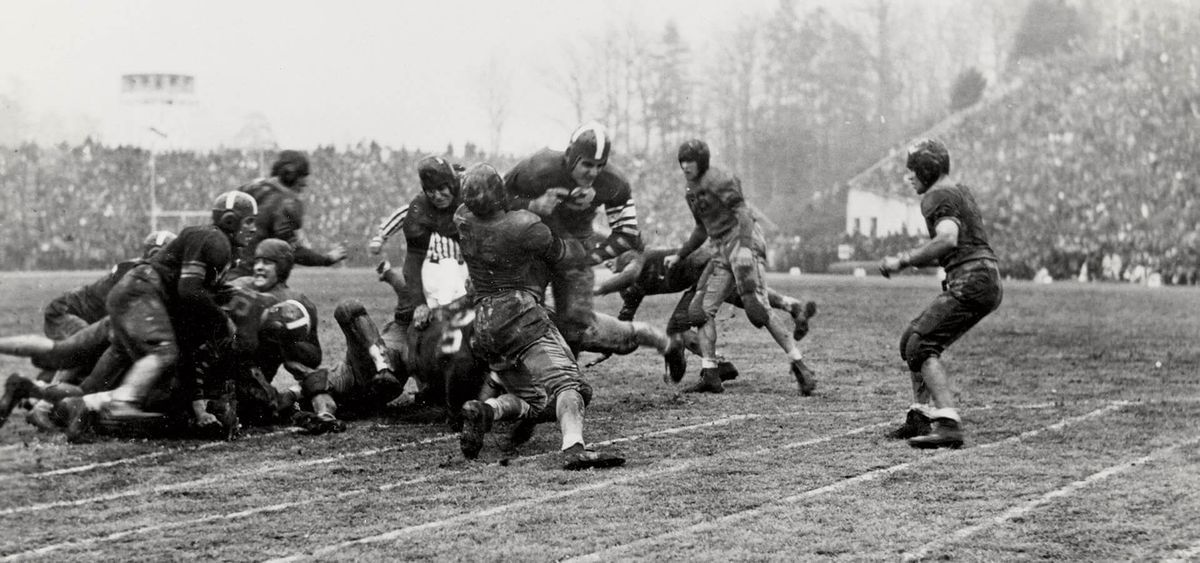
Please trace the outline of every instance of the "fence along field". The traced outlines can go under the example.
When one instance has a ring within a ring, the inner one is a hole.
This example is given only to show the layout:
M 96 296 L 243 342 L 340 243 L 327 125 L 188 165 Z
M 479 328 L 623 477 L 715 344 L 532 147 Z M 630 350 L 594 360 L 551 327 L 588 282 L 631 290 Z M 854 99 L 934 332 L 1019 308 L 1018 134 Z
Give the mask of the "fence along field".
M 611 359 L 588 371 L 598 397 L 589 409 L 588 440 L 620 449 L 630 460 L 622 469 L 573 473 L 553 469 L 549 455 L 557 446 L 557 429 L 545 425 L 518 458 L 504 459 L 489 441 L 479 463 L 461 460 L 455 436 L 430 413 L 409 412 L 352 423 L 345 435 L 309 437 L 280 428 L 256 430 L 237 442 L 115 441 L 69 446 L 58 436 L 37 435 L 16 412 L 0 434 L 0 558 L 65 560 L 197 558 L 234 560 L 387 559 L 547 560 L 910 559 L 1181 559 L 1200 557 L 1200 474 L 1197 292 L 1191 289 L 1102 285 L 1009 283 L 1004 305 L 949 352 L 949 367 L 961 382 L 969 444 L 961 451 L 920 452 L 883 437 L 908 405 L 908 381 L 895 350 L 900 329 L 937 291 L 933 278 L 867 279 L 783 276 L 770 280 L 778 290 L 819 301 L 821 310 L 803 347 L 820 378 L 816 397 L 800 398 L 775 345 L 741 318 L 722 313 L 720 347 L 743 372 L 724 395 L 695 397 L 661 383 L 659 358 L 647 352 Z M 321 337 L 330 362 L 345 350 L 329 313 L 340 297 L 362 298 L 380 323 L 391 313 L 393 294 L 367 270 L 298 270 L 293 280 L 324 312 Z M 7 333 L 40 331 L 40 306 L 59 292 L 95 277 L 84 274 L 0 274 L 0 328 Z M 665 320 L 674 298 L 649 297 L 638 318 Z M 33 370 L 24 360 L 1 358 L 3 372 Z M 606 297 L 597 307 L 615 312 L 618 300 Z

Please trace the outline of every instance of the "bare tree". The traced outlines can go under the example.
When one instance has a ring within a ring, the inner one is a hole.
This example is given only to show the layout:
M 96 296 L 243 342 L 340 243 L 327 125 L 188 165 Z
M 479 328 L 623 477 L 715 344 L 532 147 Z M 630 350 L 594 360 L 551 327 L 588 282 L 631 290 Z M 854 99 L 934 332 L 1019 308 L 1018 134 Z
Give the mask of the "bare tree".
M 483 82 L 477 91 L 482 98 L 481 101 L 487 117 L 489 128 L 489 153 L 495 155 L 499 153 L 504 127 L 509 115 L 511 96 L 511 74 L 498 56 L 493 55 L 489 60 L 481 72 L 477 74 Z

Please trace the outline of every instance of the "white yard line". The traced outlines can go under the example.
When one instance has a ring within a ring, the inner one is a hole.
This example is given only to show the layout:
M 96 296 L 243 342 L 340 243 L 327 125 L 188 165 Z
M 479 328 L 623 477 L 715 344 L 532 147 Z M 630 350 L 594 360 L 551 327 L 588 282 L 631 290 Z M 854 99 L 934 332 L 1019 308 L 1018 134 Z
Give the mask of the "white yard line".
M 1045 493 L 1040 497 L 1019 506 L 1015 506 L 988 520 L 956 530 L 947 537 L 936 539 L 908 552 L 902 554 L 902 561 L 916 561 L 926 558 L 935 551 L 953 543 L 961 541 L 987 528 L 1004 524 L 1012 520 L 1022 517 L 1055 499 L 1068 496 L 1087 486 L 1140 465 L 1186 446 L 1200 442 L 1200 437 L 1157 450 L 1143 457 L 1108 467 L 1081 480 L 1075 481 L 1062 488 Z M 1191 553 L 1193 558 L 1198 553 Z
M 262 465 L 252 470 L 234 472 L 181 482 L 154 486 L 149 488 L 135 489 L 80 499 L 30 505 L 0 510 L 0 517 L 64 507 L 73 507 L 125 498 L 156 494 L 160 494 L 164 492 L 226 481 L 237 478 L 268 473 L 276 471 L 321 465 L 349 459 L 371 456 L 411 447 L 450 440 L 458 436 L 453 434 L 444 434 L 417 441 L 380 448 L 369 449 L 316 459 Z
M 191 526 L 208 522 L 232 520 L 256 515 L 281 511 L 303 506 L 377 492 L 383 492 L 453 474 L 430 475 L 386 484 L 376 487 L 346 491 L 335 495 L 317 496 L 300 501 L 253 508 L 225 514 L 208 516 L 181 521 L 158 524 L 117 532 L 104 536 L 51 544 L 34 549 L 1 557 L 0 561 L 8 561 L 31 557 L 40 556 L 60 550 L 81 547 L 131 536 Z M 799 416 L 813 413 L 807 412 L 735 415 L 707 422 L 649 432 L 638 435 L 600 442 L 595 445 L 603 446 L 657 436 L 676 434 L 687 431 L 729 424 L 737 421 L 780 416 Z M 893 423 L 890 421 L 846 432 L 840 435 L 849 435 L 872 428 Z M 794 447 L 827 441 L 835 436 L 796 443 L 789 446 Z M 521 458 L 523 460 L 533 460 L 551 455 L 557 452 L 547 452 Z M 662 473 L 680 471 L 697 464 L 693 463 L 682 467 L 678 466 L 670 468 Z M 230 477 L 225 477 L 193 481 L 192 484 L 222 480 Z M 440 441 L 456 436 L 444 436 L 422 442 Z M 88 501 L 95 502 L 109 499 L 97 497 Z M 404 448 L 414 444 L 407 444 L 395 447 Z M 756 450 L 753 454 L 760 454 L 762 450 Z M 569 492 L 566 494 L 574 494 L 579 491 Z M 162 492 L 155 490 L 143 492 Z
M 1200 558 L 1200 539 L 1193 542 L 1190 546 L 1170 552 L 1160 561 L 1163 563 L 1183 563 L 1195 561 Z
M 837 434 L 775 446 L 730 452 L 720 456 L 692 460 L 655 469 L 633 473 L 617 478 L 598 482 L 583 486 L 493 507 L 486 510 L 467 513 L 441 520 L 437 520 L 397 529 L 384 533 L 348 541 L 320 548 L 310 553 L 293 555 L 268 561 L 272 563 L 278 563 L 311 559 L 318 559 L 336 554 L 348 547 L 359 544 L 387 542 L 411 534 L 486 517 L 511 510 L 517 510 L 567 497 L 644 479 L 686 471 L 715 461 L 764 455 L 786 449 L 793 449 L 813 445 L 891 425 L 894 421 L 888 421 L 864 426 Z M 606 445 L 637 438 L 633 437 L 601 442 L 596 445 Z
M 649 537 L 566 560 L 576 562 L 618 560 L 633 557 L 630 553 L 640 547 L 668 538 L 723 528 L 732 522 L 757 516 L 769 509 L 790 504 L 879 479 L 897 472 L 972 450 L 987 449 L 1018 442 L 1043 433 L 1060 429 L 1072 424 L 1100 416 L 1127 406 L 1127 402 L 1117 402 L 1106 407 L 1078 416 L 1062 420 L 1056 424 L 1025 432 L 1006 439 L 979 445 L 965 450 L 948 450 L 917 460 L 869 472 L 822 487 L 816 488 L 747 510 L 727 515 L 720 518 L 699 523 L 667 533 Z
M 157 458 L 173 454 L 204 450 L 228 444 L 223 442 L 209 442 L 192 447 L 172 448 L 103 462 L 99 462 L 36 473 L 19 473 L 0 475 L 0 482 L 22 478 L 40 478 L 79 473 L 99 469 L 134 463 L 145 460 Z M 281 430 L 245 436 L 242 441 L 276 436 L 298 432 L 298 429 L 290 428 Z

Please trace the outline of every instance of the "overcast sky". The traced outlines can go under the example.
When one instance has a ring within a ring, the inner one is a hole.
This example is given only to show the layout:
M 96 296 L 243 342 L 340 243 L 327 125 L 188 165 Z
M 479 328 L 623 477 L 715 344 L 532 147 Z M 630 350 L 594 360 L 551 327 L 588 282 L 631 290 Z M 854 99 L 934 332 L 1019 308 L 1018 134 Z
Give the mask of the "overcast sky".
M 603 28 L 634 18 L 656 34 L 670 18 L 675 20 L 688 43 L 697 45 L 743 13 L 767 13 L 779 0 L 594 0 L 587 2 L 540 0 L 432 0 L 423 2 L 371 0 L 0 0 L 0 94 L 15 94 L 32 118 L 52 114 L 70 122 L 83 114 L 101 121 L 111 120 L 118 103 L 119 77 L 125 73 L 160 72 L 193 74 L 207 132 L 198 137 L 229 139 L 249 114 L 259 112 L 269 120 L 280 146 L 305 148 L 324 143 L 346 144 L 372 138 L 386 145 L 436 150 L 471 139 L 485 148 L 489 141 L 488 122 L 478 87 L 482 70 L 491 64 L 512 74 L 511 108 L 501 149 L 509 153 L 562 145 L 575 124 L 572 109 L 546 79 L 546 69 L 560 64 L 563 46 L 597 37 Z

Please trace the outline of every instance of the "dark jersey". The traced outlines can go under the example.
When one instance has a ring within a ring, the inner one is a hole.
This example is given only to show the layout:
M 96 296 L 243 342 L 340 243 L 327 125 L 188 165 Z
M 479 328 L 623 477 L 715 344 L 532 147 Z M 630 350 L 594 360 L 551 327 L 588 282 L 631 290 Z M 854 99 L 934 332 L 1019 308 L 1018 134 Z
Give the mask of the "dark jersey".
M 631 249 L 641 249 L 642 245 L 634 202 L 632 198 L 630 185 L 619 171 L 609 164 L 600 173 L 592 185 L 595 191 L 595 198 L 585 205 L 572 205 L 571 201 L 563 201 L 545 221 L 556 236 L 586 240 L 594 235 L 592 222 L 598 208 L 604 207 L 611 233 L 607 240 L 598 247 L 598 260 L 605 260 Z M 515 165 L 505 176 L 505 184 L 514 209 L 526 209 L 530 202 L 553 188 L 573 189 L 577 186 L 566 165 L 563 151 L 544 149 Z
M 955 221 L 959 229 L 958 244 L 955 249 L 940 258 L 939 265 L 947 271 L 963 263 L 977 259 L 986 259 L 995 261 L 996 257 L 988 242 L 988 238 L 978 206 L 969 188 L 962 184 L 951 185 L 936 185 L 924 194 L 921 201 L 921 212 L 925 219 L 930 238 L 936 237 L 936 225 L 943 220 Z
M 235 271 L 236 276 L 249 275 L 252 271 L 254 260 L 254 251 L 260 241 L 270 238 L 275 238 L 286 241 L 294 248 L 296 264 L 311 266 L 328 266 L 334 264 L 333 260 L 305 246 L 300 237 L 305 208 L 297 192 L 280 184 L 273 178 L 257 180 L 238 189 L 254 197 L 258 206 L 258 213 L 256 219 L 256 234 L 248 245 L 240 249 Z
M 711 167 L 696 181 L 689 181 L 686 186 L 685 199 L 697 226 L 684 247 L 690 252 L 701 245 L 706 237 L 715 240 L 723 239 L 732 232 L 739 238 L 742 247 L 765 253 L 765 243 L 757 230 L 755 219 L 744 199 L 739 177 L 716 167 Z
M 306 336 L 298 341 L 274 342 L 259 340 L 254 352 L 254 362 L 269 379 L 285 361 L 294 361 L 312 369 L 318 368 L 322 360 L 322 349 L 319 341 L 317 309 L 314 303 L 304 294 L 281 283 L 276 284 L 269 292 L 260 292 L 254 289 L 251 277 L 242 277 L 231 282 L 234 287 L 241 289 L 241 293 L 257 302 L 257 306 L 242 308 L 261 312 L 253 317 L 241 320 L 232 312 L 230 316 L 239 327 L 239 332 L 251 330 L 256 337 L 261 324 L 261 313 L 277 303 L 289 300 L 294 300 L 301 304 L 309 315 L 309 329 Z
M 130 260 L 118 263 L 104 276 L 88 284 L 69 291 L 52 300 L 47 309 L 52 309 L 70 314 L 78 317 L 89 323 L 94 323 L 107 316 L 106 301 L 108 294 L 120 279 L 129 271 L 138 265 L 146 263 L 142 260 Z
M 442 210 L 435 207 L 423 192 L 415 197 L 402 214 L 394 214 L 393 218 L 399 217 L 406 242 L 406 256 L 402 271 L 406 284 L 396 310 L 396 316 L 403 321 L 410 320 L 414 308 L 426 302 L 421 273 L 424 261 L 434 235 L 457 242 L 460 237 L 454 223 L 454 207 Z
M 463 257 L 466 262 L 476 299 L 512 291 L 519 291 L 531 294 L 540 302 L 545 291 L 545 279 L 536 267 L 538 259 L 550 264 L 556 264 L 568 256 L 568 248 L 565 242 L 553 234 L 550 229 L 537 215 L 525 210 L 510 211 L 489 219 L 479 219 L 465 207 L 461 206 L 455 216 Z M 577 243 L 574 248 L 583 249 Z
M 635 283 L 648 295 L 672 294 L 691 288 L 699 279 L 713 253 L 704 246 L 700 249 L 691 253 L 672 270 L 668 270 L 663 262 L 665 258 L 678 252 L 678 248 L 664 249 L 650 249 L 644 252 L 645 260 L 642 270 Z
M 150 264 L 159 275 L 170 298 L 178 298 L 177 290 L 181 276 L 181 271 L 185 265 L 201 267 L 204 272 L 203 287 L 215 291 L 219 286 L 225 273 L 231 265 L 232 255 L 232 247 L 227 236 L 214 225 L 195 227 L 187 227 L 172 242 L 167 245 L 150 260 Z

